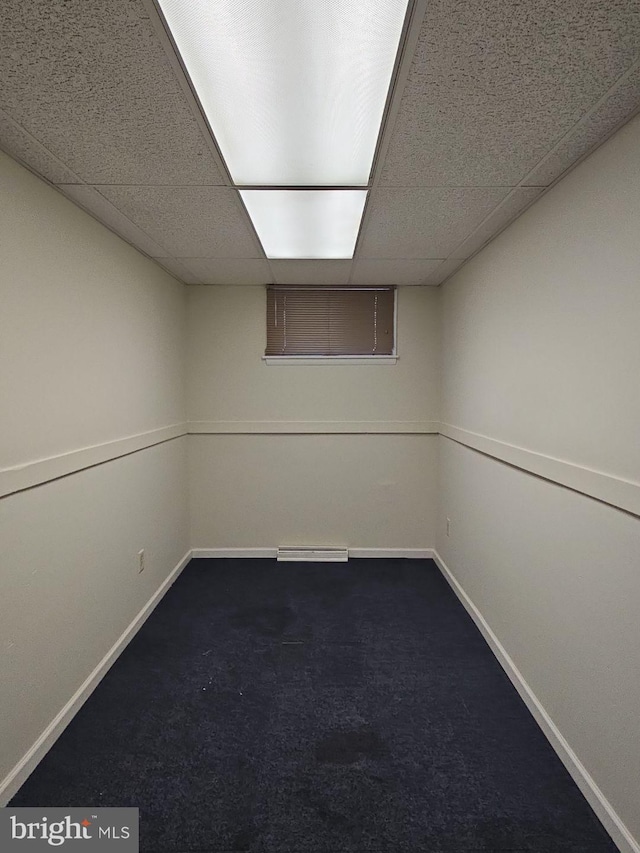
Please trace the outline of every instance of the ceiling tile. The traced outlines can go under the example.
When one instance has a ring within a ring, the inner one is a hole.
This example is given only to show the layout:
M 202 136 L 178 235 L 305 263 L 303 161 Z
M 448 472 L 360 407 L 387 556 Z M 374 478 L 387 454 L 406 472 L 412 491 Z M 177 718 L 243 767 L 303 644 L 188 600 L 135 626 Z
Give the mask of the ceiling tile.
M 0 105 L 11 117 L 87 183 L 223 184 L 223 177 L 178 82 L 142 4 L 128 0 L 29 0 L 3 0 L 0 40 L 0 78 L 8 82 L 0 96 Z
M 373 191 L 361 243 L 357 253 L 358 257 L 383 258 L 443 258 L 448 256 L 508 194 L 509 188 L 386 188 Z
M 435 286 L 440 284 L 457 270 L 461 265 L 465 263 L 465 259 L 450 258 L 443 262 L 429 277 L 426 284 Z
M 261 257 L 263 253 L 249 226 L 249 221 L 240 204 L 236 191 L 225 187 L 147 187 L 102 186 L 98 188 L 117 208 L 167 250 L 161 254 L 180 258 L 189 257 Z
M 327 260 L 305 259 L 303 260 L 271 260 L 270 265 L 274 275 L 276 283 L 281 284 L 337 285 L 348 284 L 352 261 L 348 259 L 342 260 Z
M 472 3 L 455 0 L 433 0 L 427 9 L 382 173 L 381 186 L 492 186 L 517 184 L 572 125 L 597 101 L 634 62 L 640 52 L 640 17 L 637 3 L 618 0 L 604 3 L 599 0 L 484 0 Z
M 262 259 L 220 258 L 179 258 L 180 262 L 192 272 L 198 279 L 200 283 L 207 284 L 236 285 L 254 285 L 272 283 L 273 280 L 268 262 Z
M 365 259 L 354 260 L 354 270 L 351 277 L 351 283 L 359 285 L 420 285 L 426 283 L 427 278 L 443 263 L 442 259 Z
M 516 188 L 474 232 L 460 245 L 456 247 L 453 253 L 457 258 L 466 258 L 479 249 L 514 219 L 533 201 L 543 192 L 543 188 L 537 187 L 529 187 L 525 188 Z
M 187 284 L 202 284 L 202 281 L 183 265 L 179 260 L 172 258 L 155 258 L 155 261 L 162 266 L 181 281 Z
M 526 179 L 526 185 L 549 185 L 578 159 L 602 142 L 622 123 L 636 112 L 640 107 L 640 65 L 608 96 L 606 100 L 565 139 L 555 149 Z
M 153 257 L 166 255 L 167 251 L 117 209 L 102 195 L 95 188 L 77 184 L 62 184 L 57 186 L 65 195 L 85 209 L 127 241 L 146 254 Z
M 13 157 L 22 162 L 53 183 L 70 183 L 77 182 L 78 178 L 36 140 L 32 137 L 11 119 L 7 114 L 0 110 L 0 147 Z

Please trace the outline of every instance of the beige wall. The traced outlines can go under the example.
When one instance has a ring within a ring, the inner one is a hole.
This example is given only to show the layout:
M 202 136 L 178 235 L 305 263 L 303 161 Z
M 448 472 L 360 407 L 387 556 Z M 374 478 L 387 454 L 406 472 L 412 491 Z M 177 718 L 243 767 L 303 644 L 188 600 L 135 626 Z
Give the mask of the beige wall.
M 640 163 L 637 152 L 640 138 L 640 122 L 637 118 L 570 174 L 444 287 L 444 421 L 494 438 L 627 479 L 640 481 L 640 384 L 637 370 L 640 363 L 640 290 L 639 283 Z
M 117 455 L 130 437 L 184 422 L 184 376 L 185 298 L 184 287 L 12 160 L 0 154 L 0 240 L 2 247 L 0 334 L 0 488 L 0 555 L 0 784 L 85 680 L 188 549 L 186 473 L 186 436 L 77 472 L 86 456 L 76 451 L 89 447 L 106 459 Z M 69 475 L 44 483 L 37 479 L 55 464 Z M 34 486 L 8 495 L 17 473 Z M 146 571 L 138 574 L 138 550 L 146 549 Z
M 431 288 L 401 288 L 398 295 L 398 362 L 394 365 L 357 365 L 269 366 L 264 363 L 266 295 L 263 287 L 189 287 L 188 420 L 211 433 L 190 438 L 190 492 L 192 544 L 198 548 L 273 547 L 280 545 L 348 545 L 352 547 L 432 547 L 434 533 L 437 436 L 424 433 L 438 417 L 438 292 Z M 284 435 L 283 429 L 307 430 L 308 435 Z M 236 435 L 214 434 L 232 428 Z
M 265 322 L 266 292 L 264 287 L 189 287 L 189 332 L 187 409 L 189 421 L 326 422 L 344 421 L 411 422 L 438 420 L 439 363 L 437 302 L 439 294 L 436 288 L 404 287 L 398 291 L 398 362 L 394 365 L 357 365 L 269 366 L 262 360 L 266 342 Z
M 195 548 L 274 548 L 278 546 L 314 546 L 362 548 L 432 548 L 435 534 L 437 435 L 331 434 L 288 435 L 190 435 L 190 475 L 191 541 Z
M 0 618 L 2 642 L 0 669 L 0 784 L 88 677 L 187 551 L 186 486 L 186 436 L 4 498 L 0 502 L 1 583 Z M 144 547 L 147 566 L 139 575 L 137 552 Z
M 615 504 L 618 494 L 634 501 L 640 488 L 640 288 L 637 283 L 640 266 L 640 120 L 634 120 L 569 175 L 443 287 L 443 420 L 464 432 L 454 433 L 462 443 L 479 441 L 484 454 L 440 436 L 440 510 L 436 540 L 439 553 L 483 615 L 566 740 L 631 832 L 640 839 L 640 743 L 638 736 L 640 633 L 638 606 L 640 599 L 640 519 L 635 515 L 531 474 L 537 470 L 557 471 L 559 478 L 594 485 L 592 492 Z M 491 456 L 517 461 L 518 469 Z
M 2 265 L 0 331 L 0 400 L 12 402 L 2 407 L 0 469 L 153 429 L 184 420 L 184 287 L 83 212 L 0 152 Z

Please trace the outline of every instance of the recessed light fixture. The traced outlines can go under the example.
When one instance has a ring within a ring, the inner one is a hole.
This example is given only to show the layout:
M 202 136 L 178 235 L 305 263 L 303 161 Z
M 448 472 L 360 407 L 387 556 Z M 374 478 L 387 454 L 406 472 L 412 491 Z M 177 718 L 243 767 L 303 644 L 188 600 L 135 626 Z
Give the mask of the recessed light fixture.
M 162 11 L 235 185 L 238 189 L 268 258 L 352 258 L 368 190 L 369 179 L 409 0 L 156 0 Z
M 306 186 L 367 186 L 408 2 L 405 0 L 199 0 L 157 0 L 200 100 L 235 185 Z
M 276 259 L 307 258 L 326 258 L 331 259 L 352 258 L 367 194 L 366 190 L 244 190 L 240 189 L 240 193 L 265 250 L 267 257 Z

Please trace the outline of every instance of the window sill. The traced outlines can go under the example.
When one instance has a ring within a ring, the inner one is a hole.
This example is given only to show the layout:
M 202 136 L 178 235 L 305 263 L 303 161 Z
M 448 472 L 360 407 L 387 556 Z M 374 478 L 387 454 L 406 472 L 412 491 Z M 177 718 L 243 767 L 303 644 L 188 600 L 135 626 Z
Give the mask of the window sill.
M 277 366 L 296 365 L 300 366 L 323 365 L 360 365 L 383 364 L 385 365 L 396 364 L 398 357 L 394 355 L 388 356 L 263 356 L 262 359 L 267 366 Z

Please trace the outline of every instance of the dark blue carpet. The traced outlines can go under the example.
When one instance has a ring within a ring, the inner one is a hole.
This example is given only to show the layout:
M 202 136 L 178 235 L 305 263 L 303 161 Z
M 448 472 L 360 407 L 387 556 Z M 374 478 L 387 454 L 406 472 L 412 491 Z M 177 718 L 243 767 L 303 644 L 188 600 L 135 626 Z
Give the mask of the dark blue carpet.
M 454 853 L 520 851 L 543 853 L 611 853 L 616 849 L 534 721 L 474 625 L 431 561 L 353 560 L 346 564 L 281 564 L 268 560 L 193 560 L 60 739 L 12 801 L 15 806 L 139 806 L 142 851 L 254 851 L 264 853 L 345 853 L 349 851 Z

